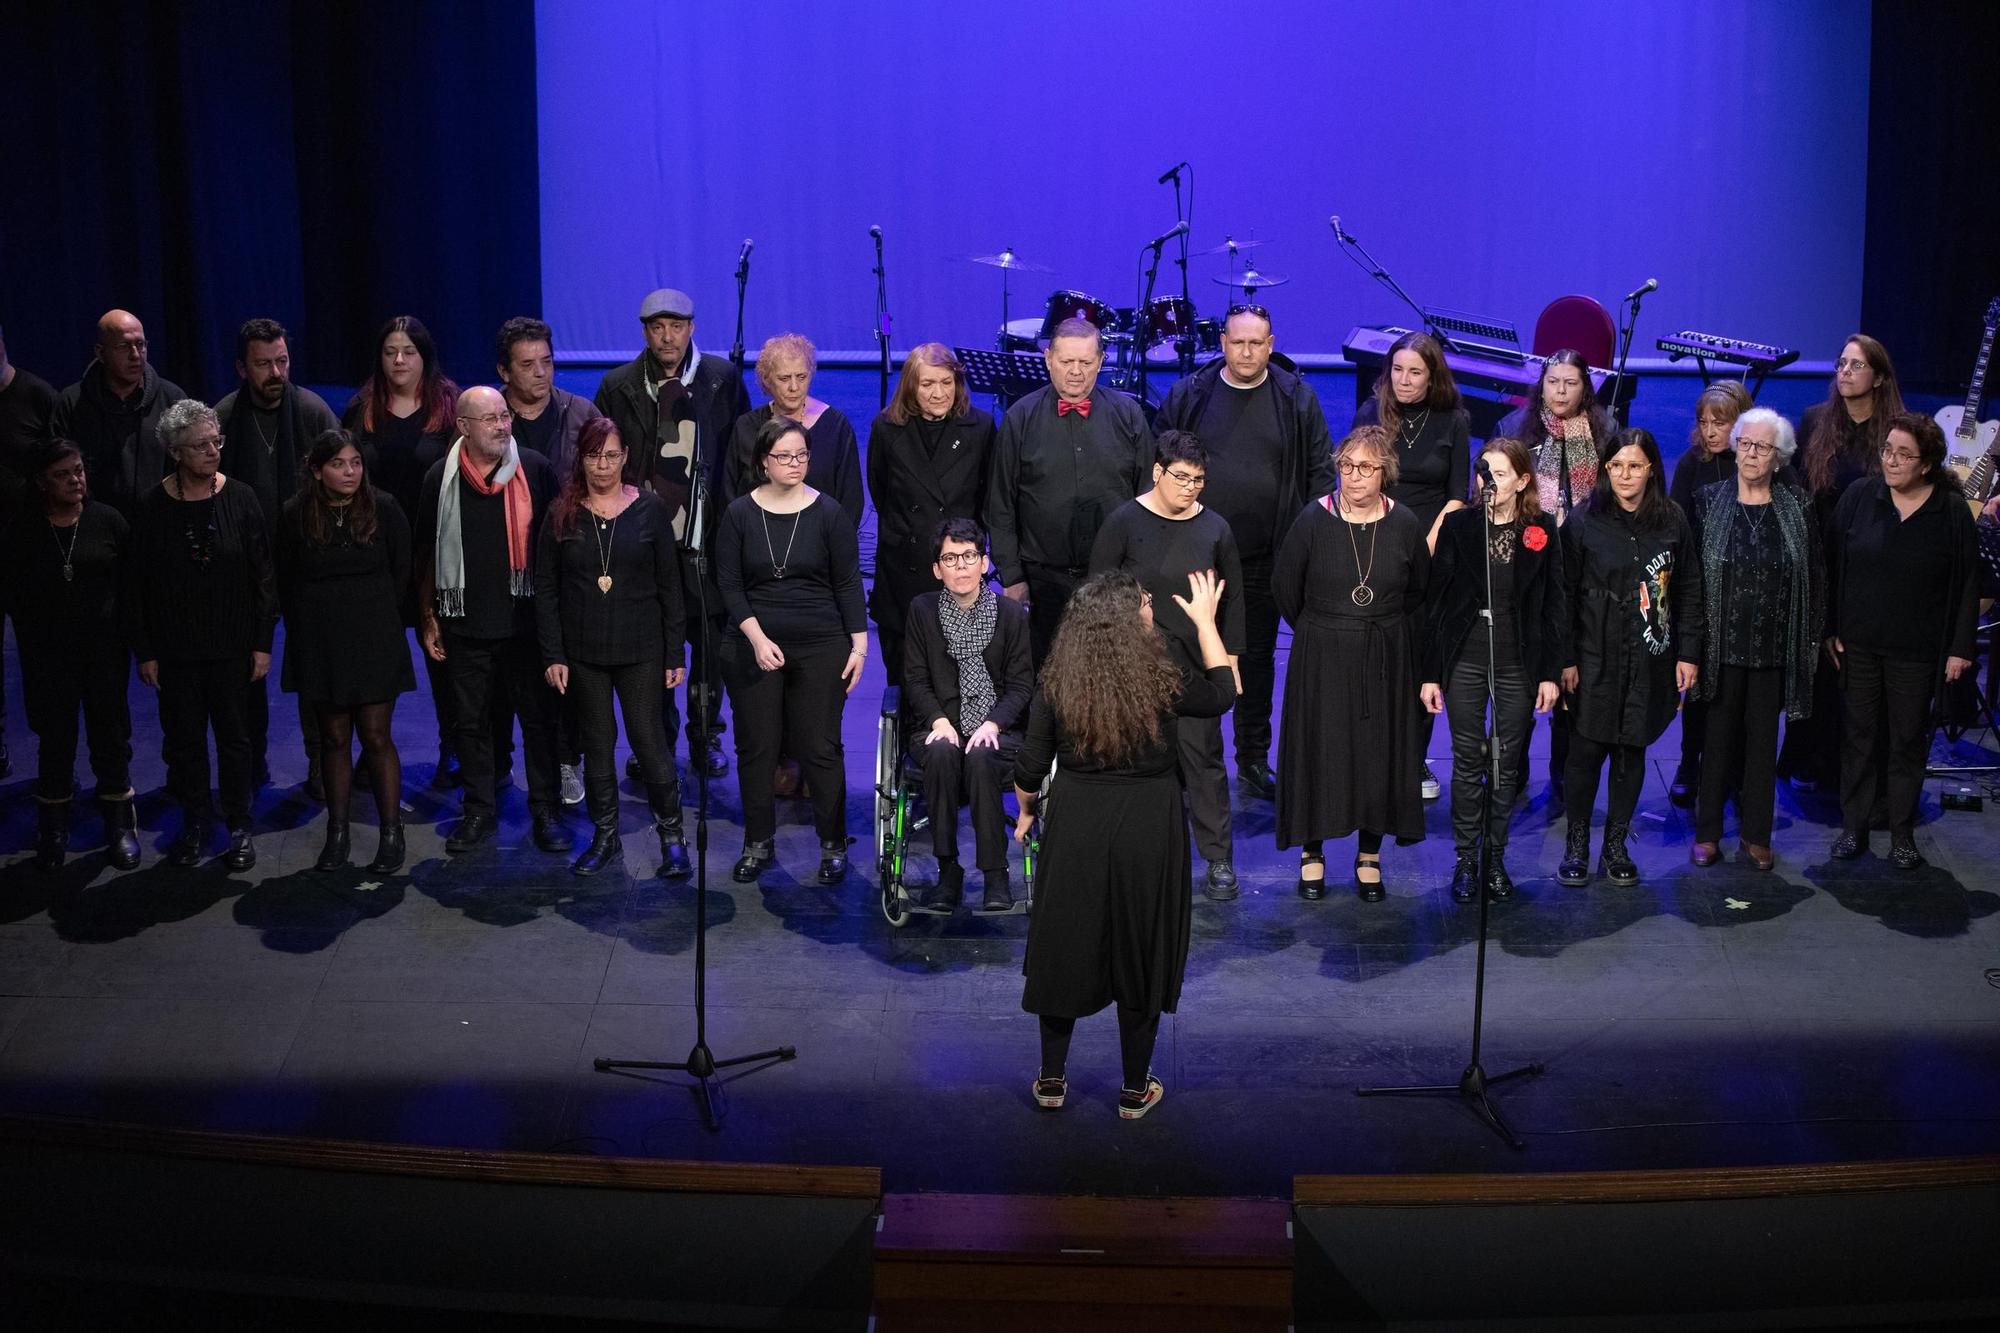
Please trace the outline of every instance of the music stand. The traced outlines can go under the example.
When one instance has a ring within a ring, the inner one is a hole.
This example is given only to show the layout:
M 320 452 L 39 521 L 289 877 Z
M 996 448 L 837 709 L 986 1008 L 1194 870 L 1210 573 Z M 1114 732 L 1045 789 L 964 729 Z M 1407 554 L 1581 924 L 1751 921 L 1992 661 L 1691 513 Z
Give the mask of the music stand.
M 1012 401 L 1050 382 L 1046 361 L 1041 354 L 1033 353 L 993 351 L 956 346 L 953 351 L 964 370 L 968 390 L 991 394 L 995 399 L 997 408 L 1003 412 Z

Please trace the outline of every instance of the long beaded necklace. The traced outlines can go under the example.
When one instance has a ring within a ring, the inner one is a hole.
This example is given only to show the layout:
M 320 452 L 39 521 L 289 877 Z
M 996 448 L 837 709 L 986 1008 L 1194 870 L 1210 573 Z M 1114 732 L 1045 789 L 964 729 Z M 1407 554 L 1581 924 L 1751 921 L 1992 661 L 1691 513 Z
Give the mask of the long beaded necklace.
M 1375 598 L 1375 591 L 1368 585 L 1375 560 L 1379 529 L 1372 521 L 1364 521 L 1359 525 L 1369 527 L 1371 531 L 1371 541 L 1367 567 L 1363 570 L 1354 531 L 1355 524 L 1351 521 L 1344 521 L 1360 580 L 1350 594 L 1350 599 L 1357 607 L 1368 607 Z M 1342 509 L 1344 515 L 1347 507 L 1343 504 Z

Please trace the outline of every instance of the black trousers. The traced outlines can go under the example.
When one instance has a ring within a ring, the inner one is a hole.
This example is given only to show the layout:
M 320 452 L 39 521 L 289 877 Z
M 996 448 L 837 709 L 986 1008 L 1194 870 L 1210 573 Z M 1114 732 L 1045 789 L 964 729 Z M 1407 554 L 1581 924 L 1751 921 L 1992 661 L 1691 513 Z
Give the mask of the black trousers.
M 1587 825 L 1595 802 L 1601 773 L 1609 762 L 1609 775 L 1606 821 L 1608 826 L 1629 825 L 1633 818 L 1643 784 L 1646 747 L 1594 741 L 1571 732 L 1569 738 L 1564 794 L 1568 823 Z
M 840 674 L 852 646 L 845 636 L 800 644 L 779 642 L 786 661 L 778 671 L 761 671 L 747 638 L 731 633 L 722 644 L 722 665 L 735 723 L 735 744 L 747 842 L 767 841 L 775 835 L 776 817 L 773 775 L 782 742 L 789 740 L 811 792 L 815 830 L 822 841 L 844 840 L 846 785 L 841 727 L 846 691 Z
M 618 809 L 617 770 L 613 761 L 618 728 L 613 712 L 614 693 L 623 716 L 626 734 L 649 787 L 664 785 L 676 789 L 671 803 L 677 812 L 679 803 L 677 776 L 658 712 L 664 666 L 660 659 L 628 664 L 598 665 L 572 660 L 566 702 L 575 725 L 584 759 L 586 803 L 593 822 L 614 828 Z
M 452 690 L 456 746 L 464 779 L 463 814 L 496 814 L 496 764 L 493 719 L 496 700 L 503 700 L 519 720 L 531 810 L 554 810 L 559 804 L 555 692 L 545 683 L 538 646 L 532 636 L 519 635 L 501 639 L 482 639 L 459 635 L 446 628 L 443 639 Z
M 1024 567 L 1029 597 L 1031 653 L 1037 672 L 1046 658 L 1071 595 L 1083 576 L 1081 572 L 1058 566 L 1027 563 Z
M 1691 693 L 1683 699 L 1680 718 L 1681 730 L 1679 767 L 1686 776 L 1693 777 L 1701 771 L 1706 743 L 1707 717 L 1710 711 L 1709 701 L 1695 699 Z
M 218 660 L 160 660 L 158 669 L 160 716 L 169 791 L 190 819 L 206 819 L 212 814 L 209 760 L 209 734 L 214 737 L 217 778 L 224 818 L 231 829 L 249 826 L 253 781 L 253 756 L 247 724 L 244 681 L 250 670 L 249 653 Z
M 1452 748 L 1451 813 L 1456 851 L 1469 854 L 1477 848 L 1481 832 L 1479 814 L 1480 794 L 1486 778 L 1487 680 L 1483 645 L 1477 653 L 1463 653 L 1451 669 L 1445 687 L 1445 701 Z M 1500 752 L 1499 781 L 1493 793 L 1486 833 L 1490 848 L 1497 853 L 1506 849 L 1512 811 L 1521 787 L 1522 762 L 1533 721 L 1533 703 L 1518 658 L 1504 662 L 1494 670 L 1494 728 Z M 1476 625 L 1473 633 L 1484 636 Z
M 1841 800 L 1843 828 L 1850 832 L 1866 832 L 1877 809 L 1885 809 L 1891 836 L 1908 837 L 1912 830 L 1928 755 L 1930 706 L 1937 670 L 1935 662 L 1898 659 L 1849 647 L 1844 653 L 1841 674 L 1845 709 L 1842 727 Z
M 72 796 L 81 711 L 97 793 L 101 796 L 122 796 L 131 790 L 131 721 L 128 698 L 132 659 L 121 643 L 106 651 L 83 653 L 39 644 L 19 643 L 23 701 L 28 722 L 38 740 L 36 795 L 46 801 L 68 800 Z
M 1822 652 L 1817 659 L 1813 685 L 1813 708 L 1810 718 L 1786 721 L 1777 772 L 1789 777 L 1804 778 L 1826 787 L 1842 779 L 1844 762 L 1844 711 L 1846 691 L 1843 675 Z
M 1701 705 L 1706 723 L 1696 821 L 1696 841 L 1714 843 L 1722 839 L 1723 805 L 1732 783 L 1738 783 L 1739 838 L 1744 842 L 1768 848 L 1772 834 L 1780 715 L 1783 710 L 1783 669 L 1722 666 L 1714 697 Z M 1690 726 L 1685 710 L 1684 706 L 1683 727 Z
M 1231 712 L 1236 760 L 1239 768 L 1247 763 L 1268 763 L 1272 739 L 1272 718 L 1275 678 L 1275 656 L 1280 618 L 1271 590 L 1272 562 L 1245 560 L 1242 565 L 1246 647 L 1238 662 L 1243 688 Z
M 1189 819 L 1197 851 L 1207 862 L 1230 861 L 1233 857 L 1233 836 L 1231 824 L 1228 774 L 1225 766 L 1221 719 L 1217 718 L 1178 718 L 1176 724 L 1179 761 Z
M 1160 1017 L 1159 1013 L 1145 1014 L 1120 1007 L 1117 1011 L 1120 1040 L 1123 1087 L 1136 1092 L 1144 1091 L 1150 1071 L 1150 1061 L 1156 1042 Z M 1039 1019 L 1041 1042 L 1041 1076 L 1060 1077 L 1064 1075 L 1075 1026 L 1076 1018 L 1041 1015 Z
M 959 859 L 957 808 L 963 803 L 970 806 L 975 842 L 976 867 L 981 870 L 1006 870 L 1008 823 L 1002 801 L 1003 788 L 1009 786 L 1021 737 L 1015 733 L 1002 733 L 997 748 L 963 749 L 961 745 L 928 742 L 924 735 L 914 739 L 914 752 L 921 765 L 934 853 L 940 861 Z

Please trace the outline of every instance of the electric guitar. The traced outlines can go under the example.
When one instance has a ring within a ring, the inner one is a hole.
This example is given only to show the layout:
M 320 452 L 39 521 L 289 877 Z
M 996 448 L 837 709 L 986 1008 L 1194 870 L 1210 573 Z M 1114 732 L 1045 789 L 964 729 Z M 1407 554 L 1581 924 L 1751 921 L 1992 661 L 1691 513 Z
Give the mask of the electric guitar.
M 1991 451 L 2000 432 L 2000 419 L 1978 420 L 1986 374 L 2000 321 L 2000 296 L 1990 301 L 1984 316 L 1984 332 L 1964 405 L 1947 405 L 1934 415 L 1945 435 L 1947 446 L 1947 466 L 1958 476 L 1976 519 L 1993 487 L 1997 463 Z

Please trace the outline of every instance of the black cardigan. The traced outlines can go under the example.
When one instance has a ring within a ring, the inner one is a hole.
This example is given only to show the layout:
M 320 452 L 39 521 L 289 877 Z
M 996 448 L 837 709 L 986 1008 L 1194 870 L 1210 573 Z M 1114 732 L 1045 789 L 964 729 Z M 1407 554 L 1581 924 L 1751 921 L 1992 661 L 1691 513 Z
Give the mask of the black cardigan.
M 990 414 L 971 408 L 965 416 L 945 422 L 936 457 L 927 455 L 916 419 L 897 424 L 882 412 L 871 425 L 865 451 L 866 485 L 876 513 L 876 556 L 870 608 L 877 623 L 893 632 L 901 628 L 912 598 L 938 584 L 931 572 L 933 539 L 938 525 L 948 517 L 977 518 L 984 510 L 988 459 L 996 429 Z
M 905 734 L 913 740 L 926 734 L 940 717 L 958 728 L 961 703 L 958 666 L 949 654 L 937 607 L 944 592 L 934 591 L 917 595 L 909 608 L 904 649 L 904 678 L 902 714 Z M 1020 733 L 1034 688 L 1027 609 L 1023 604 L 1001 596 L 998 600 L 994 630 L 983 655 L 996 691 L 996 700 L 987 717 L 1004 733 Z
M 1475 507 L 1445 515 L 1431 565 L 1424 610 L 1425 634 L 1419 673 L 1423 682 L 1445 684 L 1486 604 L 1484 511 Z M 1539 514 L 1524 526 L 1514 554 L 1514 606 L 1516 640 L 1521 646 L 1526 678 L 1532 684 L 1558 681 L 1569 656 L 1569 618 L 1560 537 L 1551 518 Z M 1542 547 L 1537 550 L 1525 533 L 1530 529 L 1541 532 Z
M 1580 683 L 1571 703 L 1575 733 L 1601 743 L 1648 746 L 1661 735 L 1678 710 L 1677 662 L 1701 662 L 1704 624 L 1701 566 L 1693 533 L 1681 510 L 1669 500 L 1665 521 L 1656 531 L 1641 530 L 1615 501 L 1601 510 L 1594 500 L 1571 512 L 1561 534 L 1570 629 L 1568 664 L 1579 668 Z
M 680 580 L 680 561 L 665 504 L 655 493 L 642 489 L 605 533 L 591 511 L 579 504 L 568 532 L 559 535 L 553 518 L 544 521 L 535 555 L 535 608 L 539 646 L 545 666 L 579 661 L 599 667 L 661 660 L 663 669 L 685 665 L 685 616 Z M 597 586 L 608 553 L 612 586 L 608 593 Z

